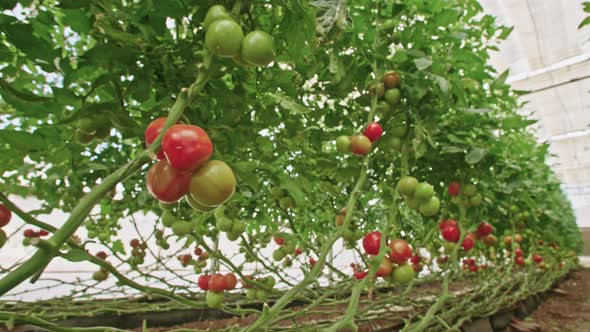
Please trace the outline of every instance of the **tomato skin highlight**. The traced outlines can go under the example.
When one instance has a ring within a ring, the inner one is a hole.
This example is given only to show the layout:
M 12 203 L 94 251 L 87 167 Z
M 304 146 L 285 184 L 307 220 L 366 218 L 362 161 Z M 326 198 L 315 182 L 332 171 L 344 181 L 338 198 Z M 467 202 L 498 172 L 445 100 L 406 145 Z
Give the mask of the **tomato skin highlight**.
M 381 234 L 378 230 L 373 232 L 369 233 L 363 238 L 363 247 L 366 253 L 370 254 L 371 255 L 377 255 L 379 251 L 380 248 Z
M 5 226 L 10 222 L 12 215 L 11 211 L 3 204 L 0 204 L 0 227 L 4 227 Z
M 382 127 L 376 122 L 371 122 L 367 127 L 363 133 L 363 135 L 367 137 L 373 143 L 379 140 L 379 139 L 382 135 L 383 131 Z
M 460 183 L 456 181 L 452 182 L 451 182 L 448 187 L 448 192 L 451 197 L 455 197 L 459 195 L 460 193 Z
M 389 248 L 391 249 L 391 253 L 389 255 L 389 259 L 393 262 L 401 265 L 407 262 L 412 255 L 412 250 L 409 244 L 405 240 L 401 239 L 393 239 L 389 244 Z
M 166 158 L 172 167 L 181 171 L 194 171 L 207 161 L 210 157 L 213 151 L 213 145 L 207 133 L 200 127 L 192 125 L 181 124 L 177 124 L 172 126 L 167 130 L 162 142 L 162 149 Z
M 145 144 L 149 147 L 161 132 L 164 126 L 166 121 L 166 117 L 161 117 L 152 121 L 148 126 L 144 134 Z M 156 156 L 158 160 L 162 160 L 166 158 L 161 148 L 156 152 Z
M 180 172 L 174 168 L 165 160 L 160 160 L 149 169 L 146 182 L 148 190 L 156 199 L 166 203 L 174 203 L 181 199 L 185 195 L 189 192 L 191 175 L 190 173 L 186 173 Z

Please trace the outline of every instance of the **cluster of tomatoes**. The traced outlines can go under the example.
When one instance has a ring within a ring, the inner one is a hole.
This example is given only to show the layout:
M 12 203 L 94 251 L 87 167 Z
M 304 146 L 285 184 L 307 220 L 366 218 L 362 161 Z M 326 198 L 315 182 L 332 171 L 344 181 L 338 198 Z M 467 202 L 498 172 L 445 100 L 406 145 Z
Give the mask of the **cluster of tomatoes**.
M 132 247 L 131 256 L 129 263 L 133 265 L 140 265 L 144 263 L 144 261 L 146 254 L 147 247 L 147 243 L 143 242 L 141 242 L 137 239 L 132 239 L 130 242 L 130 246 Z
M 394 239 L 389 242 L 388 246 L 390 250 L 389 255 L 380 262 L 376 275 L 383 278 L 387 281 L 402 284 L 406 284 L 410 282 L 414 279 L 418 266 L 414 267 L 414 265 L 419 265 L 419 255 L 417 260 L 412 256 L 413 251 L 409 244 L 404 239 Z M 382 235 L 378 230 L 365 235 L 362 242 L 365 252 L 369 255 L 376 255 L 379 253 Z M 361 279 L 365 277 L 366 273 L 356 270 L 353 276 L 357 279 Z M 411 258 L 412 264 L 407 264 Z
M 266 277 L 257 279 L 256 281 L 263 284 L 268 288 L 266 289 L 260 288 L 255 287 L 249 283 L 245 280 L 242 280 L 242 284 L 246 290 L 245 294 L 247 299 L 252 300 L 257 300 L 261 302 L 266 302 L 269 296 L 269 292 L 267 289 L 272 289 L 276 285 L 276 281 L 271 275 Z M 247 279 L 253 280 L 253 277 L 249 276 L 246 276 Z
M 111 128 L 111 123 L 106 116 L 96 116 L 94 117 L 85 117 L 80 119 L 77 124 L 77 128 L 74 134 L 74 140 L 79 144 L 85 145 L 90 144 L 93 140 L 97 140 L 101 141 L 106 139 L 110 136 Z
M 471 206 L 476 207 L 480 206 L 483 201 L 483 197 L 478 191 L 477 187 L 472 184 L 468 184 L 462 187 L 459 182 L 454 181 L 450 183 L 448 187 L 448 191 L 449 195 L 453 198 L 453 201 L 461 204 L 467 207 Z
M 108 277 L 108 270 L 103 267 L 101 267 L 98 271 L 94 272 L 94 273 L 92 277 L 95 281 L 100 282 L 106 280 Z M 107 255 L 104 251 L 100 251 L 94 256 L 104 261 L 106 260 L 107 256 Z
M 209 257 L 209 253 L 205 252 L 199 247 L 195 247 L 194 251 L 194 255 L 198 258 L 195 260 L 191 254 L 182 254 L 177 257 L 183 267 L 186 267 L 190 265 L 194 265 L 193 266 L 195 273 L 201 273 L 203 269 L 207 266 L 207 261 Z
M 279 205 L 283 210 L 287 210 L 296 207 L 295 202 L 292 197 L 288 196 L 283 188 L 276 186 L 275 186 L 271 188 L 271 196 L 277 201 Z
M 295 257 L 299 256 L 302 252 L 301 248 L 297 248 L 296 243 L 293 239 L 283 236 L 276 236 L 273 238 L 274 242 L 280 247 L 273 251 L 273 260 L 278 262 L 284 260 L 284 266 L 288 267 L 292 265 L 292 260 L 289 256 Z
M 418 210 L 421 214 L 428 217 L 433 216 L 439 211 L 440 205 L 440 200 L 435 196 L 434 187 L 427 182 L 418 182 L 417 179 L 411 176 L 404 176 L 398 181 L 397 190 L 404 196 L 406 204 L 408 207 L 414 210 Z
M 216 223 L 216 228 L 221 232 L 225 232 L 227 237 L 230 241 L 234 241 L 238 239 L 242 233 L 246 230 L 247 224 L 241 220 L 233 219 L 227 216 L 222 213 L 222 209 L 220 209 L 215 213 Z
M 7 240 L 7 236 L 6 234 L 1 228 L 5 226 L 10 222 L 12 215 L 11 211 L 3 204 L 0 204 L 0 248 L 2 248 L 5 244 Z
M 274 60 L 275 56 L 274 40 L 271 35 L 263 31 L 257 30 L 252 31 L 244 36 L 241 26 L 235 21 L 224 7 L 220 5 L 215 5 L 210 8 L 205 17 L 203 25 L 206 30 L 205 40 L 205 44 L 208 50 L 216 56 L 224 58 L 230 58 L 237 64 L 241 66 L 266 66 Z
M 198 281 L 198 285 L 201 290 L 207 291 L 206 298 L 206 302 L 209 307 L 213 308 L 217 308 L 221 307 L 224 297 L 223 292 L 227 290 L 231 290 L 235 289 L 238 281 L 236 277 L 233 273 L 222 274 L 218 273 L 213 275 L 203 275 L 199 276 Z
M 163 137 L 161 150 L 155 154 L 159 161 L 150 168 L 147 175 L 147 186 L 150 193 L 160 201 L 168 204 L 177 203 L 183 196 L 193 208 L 201 212 L 209 212 L 228 200 L 235 193 L 236 180 L 232 169 L 222 161 L 209 159 L 213 151 L 213 145 L 207 133 L 198 126 L 185 124 L 175 124 L 168 129 Z M 158 118 L 150 123 L 145 132 L 145 140 L 147 145 L 151 144 L 158 136 L 165 124 L 167 118 Z M 179 233 L 188 233 L 186 223 L 176 227 Z

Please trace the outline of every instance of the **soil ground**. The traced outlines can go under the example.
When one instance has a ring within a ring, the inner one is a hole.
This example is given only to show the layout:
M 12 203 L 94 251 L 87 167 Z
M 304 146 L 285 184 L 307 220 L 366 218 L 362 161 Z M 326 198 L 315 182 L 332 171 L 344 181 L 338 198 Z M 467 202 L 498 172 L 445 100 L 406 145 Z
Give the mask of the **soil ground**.
M 558 332 L 581 331 L 590 331 L 590 269 L 585 269 L 579 271 L 573 272 L 571 276 L 560 284 L 551 294 L 524 322 L 531 323 L 531 328 L 525 331 Z M 510 331 L 524 331 L 521 329 L 517 329 L 513 327 Z

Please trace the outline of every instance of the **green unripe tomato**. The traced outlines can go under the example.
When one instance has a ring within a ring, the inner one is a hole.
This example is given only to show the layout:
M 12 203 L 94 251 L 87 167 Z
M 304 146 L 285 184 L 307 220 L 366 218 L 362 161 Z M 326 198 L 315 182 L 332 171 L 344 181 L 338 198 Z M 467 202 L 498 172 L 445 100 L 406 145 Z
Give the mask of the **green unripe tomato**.
M 159 202 L 159 207 L 163 210 L 172 210 L 178 204 L 174 203 L 167 203 L 160 201 Z
M 208 50 L 219 57 L 232 58 L 239 54 L 243 38 L 244 38 L 243 32 L 240 26 L 235 21 L 227 19 L 221 19 L 213 22 L 208 28 L 205 38 L 205 43 Z
M 234 241 L 238 240 L 241 234 L 242 233 L 231 232 L 227 232 L 226 235 L 229 241 Z
M 275 50 L 273 37 L 267 33 L 259 30 L 254 30 L 245 36 L 242 41 L 241 58 L 247 63 L 258 66 L 265 66 L 272 62 L 275 58 Z
M 0 228 L 0 248 L 2 248 L 5 244 L 7 241 L 7 237 L 6 233 L 2 230 Z
M 445 253 L 451 253 L 453 251 L 456 244 L 454 242 L 444 241 L 443 244 L 444 249 Z
M 269 295 L 267 291 L 260 289 L 256 291 L 256 299 L 260 301 L 261 302 L 266 302 L 268 299 Z
M 439 199 L 435 196 L 433 196 L 427 202 L 420 204 L 419 209 L 420 212 L 425 216 L 430 217 L 436 215 L 440 207 L 440 203 Z
M 30 246 L 31 244 L 31 239 L 29 238 L 24 238 L 22 242 L 23 246 Z
M 161 230 L 156 230 L 154 234 L 155 239 L 158 240 L 162 239 L 163 237 L 163 231 Z
M 469 199 L 470 204 L 475 207 L 476 207 L 480 206 L 483 200 L 483 199 L 480 193 L 477 194 Z
M 408 284 L 413 280 L 415 276 L 415 272 L 412 266 L 408 265 L 409 264 L 404 264 L 394 269 L 393 275 L 393 279 L 395 283 L 398 283 L 404 285 Z
M 100 140 L 104 140 L 110 137 L 111 129 L 110 124 L 103 124 L 97 128 L 95 133 L 94 134 L 94 138 Z
M 93 278 L 94 280 L 100 282 L 106 280 L 108 276 L 104 271 L 100 270 L 95 272 L 94 271 Z
M 202 268 L 200 266 L 196 265 L 195 264 L 193 268 L 195 273 L 198 274 L 202 273 Z
M 278 200 L 279 199 L 283 197 L 284 197 L 284 191 L 282 188 L 278 187 L 272 187 L 271 190 L 271 194 L 273 197 L 273 198 Z
M 287 242 L 281 247 L 284 253 L 287 255 L 293 254 L 296 248 L 296 246 L 294 242 Z
M 77 124 L 78 130 L 82 133 L 91 135 L 95 133 L 97 129 L 97 124 L 98 124 L 96 120 L 91 118 L 83 118 L 79 120 Z
M 379 114 L 384 115 L 385 115 L 394 111 L 392 105 L 387 102 L 383 100 L 381 101 L 379 101 L 376 106 L 376 110 Z
M 92 239 L 97 237 L 96 231 L 93 230 L 89 230 L 88 233 L 88 238 Z
M 426 182 L 421 182 L 416 185 L 414 195 L 415 198 L 423 202 L 426 202 L 430 200 L 434 195 L 434 190 L 433 186 Z
M 401 43 L 401 39 L 402 37 L 401 32 L 397 31 L 393 33 L 392 32 L 391 39 L 394 44 L 397 44 Z
M 74 134 L 74 141 L 79 144 L 84 145 L 90 144 L 93 140 L 94 138 L 93 134 L 88 134 L 83 132 L 79 130 L 76 130 Z
M 295 205 L 294 200 L 290 197 L 284 197 L 280 199 L 279 204 L 282 209 L 286 210 L 294 207 Z
M 363 230 L 358 229 L 354 231 L 353 237 L 355 241 L 358 240 L 360 240 L 364 235 L 362 231 Z
M 408 130 L 406 125 L 397 125 L 389 130 L 388 133 L 394 136 L 395 137 L 401 138 L 405 136 L 406 135 Z
M 464 186 L 461 191 L 464 196 L 470 197 L 475 196 L 477 193 L 477 189 L 475 186 L 471 184 L 468 184 Z
M 256 293 L 257 293 L 256 289 L 250 288 L 251 289 L 246 289 L 245 294 L 246 298 L 249 300 L 255 300 L 256 298 Z
M 241 234 L 246 230 L 247 226 L 247 225 L 245 222 L 241 221 L 235 221 L 233 224 L 232 228 L 232 232 L 234 233 Z
M 276 282 L 275 278 L 271 276 L 267 276 L 264 281 L 264 282 L 267 286 L 271 288 L 275 286 Z
M 173 234 L 180 237 L 189 234 L 192 228 L 192 224 L 190 222 L 182 220 L 177 220 L 172 226 L 172 230 Z
M 386 141 L 386 146 L 387 146 L 393 150 L 397 151 L 401 151 L 402 149 L 402 142 L 400 138 L 392 135 L 388 135 L 388 137 Z
M 341 135 L 343 136 L 339 136 L 336 140 L 336 146 L 338 151 L 342 153 L 345 153 L 350 152 L 350 137 L 345 135 Z
M 206 303 L 208 307 L 213 308 L 220 308 L 222 305 L 224 297 L 224 293 L 222 292 L 217 292 L 207 291 L 206 298 Z
M 169 211 L 164 211 L 161 216 L 161 220 L 164 227 L 172 227 L 172 226 L 177 220 L 176 216 Z
M 207 29 L 213 22 L 224 19 L 233 20 L 230 15 L 227 11 L 226 8 L 220 5 L 215 5 L 210 8 L 205 17 L 203 23 L 204 28 Z
M 273 260 L 277 261 L 277 262 L 282 260 L 285 256 L 285 254 L 282 249 L 283 248 L 277 248 L 277 249 L 273 251 Z
M 221 232 L 231 232 L 233 227 L 233 221 L 226 217 L 222 216 L 216 219 L 216 228 Z
M 414 210 L 418 210 L 420 205 L 420 201 L 414 197 L 406 197 L 406 201 L 405 199 L 406 204 L 410 209 Z
M 399 89 L 391 89 L 386 91 L 384 97 L 387 102 L 392 105 L 397 105 L 399 102 L 401 98 L 401 95 Z
M 103 242 L 105 242 L 109 240 L 110 236 L 110 234 L 105 232 L 103 232 L 98 234 L 98 239 Z
M 354 239 L 354 235 L 353 231 L 347 228 L 348 229 L 344 229 L 343 234 L 342 236 L 345 241 L 353 241 Z
M 283 266 L 286 267 L 291 267 L 292 265 L 292 260 L 290 258 L 286 258 L 283 262 Z
M 166 250 L 170 248 L 170 246 L 167 241 L 166 241 L 162 239 L 162 241 L 158 243 L 160 243 L 160 246 L 161 248 Z
M 403 176 L 398 182 L 397 186 L 397 190 L 402 194 L 409 197 L 413 196 L 418 183 L 417 179 L 411 176 Z

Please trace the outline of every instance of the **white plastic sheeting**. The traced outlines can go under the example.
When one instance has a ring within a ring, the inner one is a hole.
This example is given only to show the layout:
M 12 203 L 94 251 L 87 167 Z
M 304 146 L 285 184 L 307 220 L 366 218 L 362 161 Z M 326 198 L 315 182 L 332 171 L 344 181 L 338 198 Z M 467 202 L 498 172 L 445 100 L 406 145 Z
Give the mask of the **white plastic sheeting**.
M 480 0 L 486 12 L 498 17 L 499 23 L 514 27 L 512 35 L 500 45 L 500 51 L 492 56 L 493 64 L 500 72 L 510 69 L 509 81 L 515 89 L 531 91 L 521 99 L 529 103 L 521 110 L 539 121 L 536 127 L 536 134 L 539 141 L 551 143 L 551 151 L 555 156 L 549 161 L 562 181 L 576 211 L 578 226 L 590 228 L 590 26 L 579 30 L 578 26 L 587 14 L 582 11 L 582 0 Z

